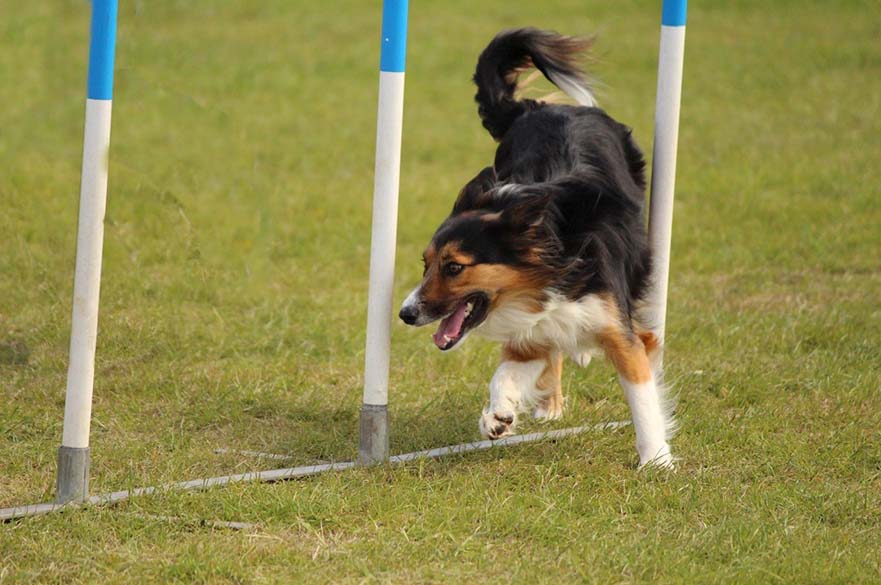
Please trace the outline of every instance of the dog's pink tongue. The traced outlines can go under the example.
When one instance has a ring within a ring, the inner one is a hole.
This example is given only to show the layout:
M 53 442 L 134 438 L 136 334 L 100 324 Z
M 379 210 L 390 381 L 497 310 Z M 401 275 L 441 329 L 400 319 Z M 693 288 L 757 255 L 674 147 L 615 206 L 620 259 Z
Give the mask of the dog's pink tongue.
M 442 320 L 438 328 L 437 332 L 433 334 L 433 339 L 438 348 L 444 349 L 448 343 L 447 339 L 452 340 L 456 339 L 459 335 L 466 316 L 467 303 L 462 303 L 453 314 Z

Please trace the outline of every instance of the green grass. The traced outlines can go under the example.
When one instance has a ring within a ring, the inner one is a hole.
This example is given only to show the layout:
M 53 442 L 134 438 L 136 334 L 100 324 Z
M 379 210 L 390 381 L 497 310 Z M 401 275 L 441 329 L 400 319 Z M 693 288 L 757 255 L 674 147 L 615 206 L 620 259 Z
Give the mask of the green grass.
M 881 151 L 881 5 L 877 2 L 737 2 L 693 2 L 688 30 L 668 335 L 668 372 L 680 393 L 677 472 L 636 471 L 631 429 L 390 468 L 363 469 L 293 482 L 140 498 L 114 508 L 89 509 L 0 525 L 0 582 L 528 582 L 861 583 L 881 580 L 881 194 L 877 177 Z M 295 464 L 355 455 L 363 353 L 377 77 L 379 4 L 346 0 L 334 3 L 125 1 L 121 9 L 99 343 L 92 434 L 92 492 L 268 467 L 269 463 L 211 453 L 223 446 L 296 454 Z M 51 500 L 63 409 L 81 147 L 89 4 L 83 0 L 11 3 L 0 27 L 0 506 Z M 650 151 L 658 35 L 657 1 L 414 2 L 411 10 L 396 300 L 419 278 L 419 253 L 463 182 L 490 160 L 494 146 L 477 121 L 469 78 L 477 53 L 499 28 L 529 24 L 574 33 L 598 31 L 603 103 Z M 399 452 L 473 440 L 498 349 L 476 338 L 450 357 L 433 350 L 427 332 L 396 326 L 392 337 L 392 451 Z M 628 417 L 624 401 L 607 364 L 563 374 L 569 409 L 560 426 Z M 198 519 L 253 522 L 253 531 L 227 531 L 198 526 Z M 159 514 L 180 516 L 180 522 L 150 518 Z

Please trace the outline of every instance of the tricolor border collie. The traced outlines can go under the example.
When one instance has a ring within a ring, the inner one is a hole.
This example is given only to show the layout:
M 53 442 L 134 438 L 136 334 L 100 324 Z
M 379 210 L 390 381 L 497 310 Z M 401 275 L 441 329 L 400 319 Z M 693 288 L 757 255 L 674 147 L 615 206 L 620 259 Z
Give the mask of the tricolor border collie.
M 614 364 L 631 409 L 640 463 L 670 467 L 674 461 L 667 441 L 674 428 L 658 369 L 659 343 L 640 315 L 641 302 L 649 286 L 651 260 L 644 219 L 645 188 L 644 159 L 629 130 L 598 108 L 576 59 L 590 47 L 588 41 L 529 28 L 499 33 L 480 55 L 474 77 L 481 120 L 498 145 L 493 165 L 483 169 L 461 190 L 450 214 L 436 231 L 424 253 L 424 278 L 403 303 L 399 316 L 408 325 L 421 326 L 440 320 L 433 342 L 444 352 L 460 345 L 471 332 L 502 343 L 501 362 L 490 383 L 490 401 L 479 420 L 480 432 L 492 440 L 514 433 L 518 414 L 528 410 L 537 419 L 556 419 L 562 414 L 561 369 L 566 356 L 584 368 L 595 354 L 603 354 Z M 520 72 L 534 67 L 580 105 L 566 105 L 516 97 Z

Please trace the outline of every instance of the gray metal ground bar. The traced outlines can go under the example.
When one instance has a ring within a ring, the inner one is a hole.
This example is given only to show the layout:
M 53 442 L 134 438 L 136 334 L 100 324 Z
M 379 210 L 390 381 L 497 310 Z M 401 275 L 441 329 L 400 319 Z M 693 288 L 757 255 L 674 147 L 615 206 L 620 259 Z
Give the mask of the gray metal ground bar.
M 66 504 L 48 503 L 19 506 L 0 510 L 0 521 L 7 521 L 27 517 L 40 515 L 84 505 L 104 505 L 117 503 L 134 497 L 166 491 L 193 491 L 242 482 L 270 482 L 302 478 L 330 471 L 341 471 L 358 466 L 357 462 L 341 462 L 253 472 L 172 483 L 161 486 L 150 486 L 92 496 L 81 502 L 71 502 Z M 393 456 L 388 459 L 389 464 L 398 464 L 425 458 L 437 458 L 449 455 L 515 445 L 549 439 L 558 439 L 590 431 L 613 430 L 630 424 L 630 421 L 614 421 L 599 424 L 513 436 L 493 441 L 488 440 L 430 449 Z

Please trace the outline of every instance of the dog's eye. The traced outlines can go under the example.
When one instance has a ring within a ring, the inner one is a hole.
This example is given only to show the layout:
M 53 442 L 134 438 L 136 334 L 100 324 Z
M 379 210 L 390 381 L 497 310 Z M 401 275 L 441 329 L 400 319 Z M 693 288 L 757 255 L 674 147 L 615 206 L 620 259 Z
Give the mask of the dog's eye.
M 460 264 L 453 262 L 449 262 L 444 267 L 444 271 L 446 275 L 450 276 L 454 276 L 459 274 L 463 270 L 464 266 Z

